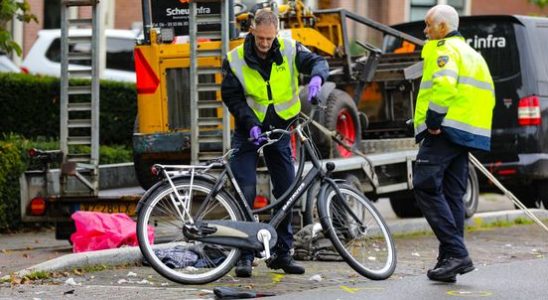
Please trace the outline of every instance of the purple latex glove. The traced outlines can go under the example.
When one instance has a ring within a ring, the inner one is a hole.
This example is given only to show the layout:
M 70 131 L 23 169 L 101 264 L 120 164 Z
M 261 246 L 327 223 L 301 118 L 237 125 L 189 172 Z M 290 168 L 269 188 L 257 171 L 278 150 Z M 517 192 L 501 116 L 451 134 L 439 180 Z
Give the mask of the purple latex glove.
M 266 138 L 263 136 L 261 136 L 262 131 L 260 127 L 257 124 L 250 129 L 249 136 L 250 136 L 249 140 L 254 143 L 253 144 L 257 145 L 257 146 L 266 141 Z
M 322 81 L 321 77 L 316 75 L 312 77 L 308 85 L 308 97 L 307 99 L 309 103 L 313 100 L 312 99 L 318 96 L 321 86 Z

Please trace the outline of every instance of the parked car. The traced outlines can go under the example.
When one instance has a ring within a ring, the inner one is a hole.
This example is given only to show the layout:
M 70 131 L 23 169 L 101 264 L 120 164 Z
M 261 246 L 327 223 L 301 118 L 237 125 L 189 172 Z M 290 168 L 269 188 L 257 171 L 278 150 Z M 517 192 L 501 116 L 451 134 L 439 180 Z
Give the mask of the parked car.
M 3 53 L 0 53 L 0 72 L 21 72 L 21 69 L 11 61 L 12 60 Z
M 491 151 L 474 153 L 487 168 L 528 207 L 539 207 L 541 202 L 548 208 L 548 56 L 545 51 L 548 44 L 548 18 L 524 16 L 503 15 L 499 16 L 479 16 L 461 17 L 459 29 L 469 44 L 483 55 L 489 67 L 495 83 L 496 104 L 494 110 L 492 129 L 492 141 Z M 398 24 L 394 28 L 423 39 L 424 21 Z M 385 47 L 389 52 L 403 47 L 402 41 L 388 36 L 385 40 Z M 485 191 L 494 190 L 494 185 L 484 180 L 481 188 Z
M 135 45 L 136 35 L 134 31 L 128 30 L 105 29 L 106 41 L 106 68 L 101 79 L 130 82 L 136 82 L 134 67 L 133 50 Z M 40 30 L 37 39 L 26 56 L 21 66 L 24 71 L 33 74 L 38 74 L 55 76 L 59 77 L 61 68 L 60 60 L 61 54 L 60 39 L 61 33 L 59 29 Z M 69 52 L 89 53 L 91 49 L 91 43 L 83 41 L 70 44 Z M 83 37 L 91 35 L 91 29 L 71 29 L 68 34 L 72 37 Z M 69 68 L 74 69 L 82 68 L 91 64 L 91 60 L 87 59 L 71 61 Z

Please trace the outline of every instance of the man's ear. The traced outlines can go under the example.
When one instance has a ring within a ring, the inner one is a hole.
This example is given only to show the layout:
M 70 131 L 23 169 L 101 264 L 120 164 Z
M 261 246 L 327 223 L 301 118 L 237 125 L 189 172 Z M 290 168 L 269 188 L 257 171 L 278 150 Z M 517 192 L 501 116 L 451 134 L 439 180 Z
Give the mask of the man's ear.
M 441 32 L 443 37 L 444 36 L 448 34 L 449 33 L 449 29 L 447 28 L 449 28 L 446 22 L 444 21 L 443 21 L 439 23 L 440 29 L 440 34 Z

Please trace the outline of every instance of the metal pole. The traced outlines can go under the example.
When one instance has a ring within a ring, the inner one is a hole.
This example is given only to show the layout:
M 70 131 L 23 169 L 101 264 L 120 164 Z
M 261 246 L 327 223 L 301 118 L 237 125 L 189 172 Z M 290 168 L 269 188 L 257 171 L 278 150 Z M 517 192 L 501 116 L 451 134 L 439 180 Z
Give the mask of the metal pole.
M 486 169 L 477 158 L 470 153 L 469 156 L 470 160 L 475 167 L 479 170 L 490 180 L 517 206 L 524 211 L 527 216 L 528 216 L 546 231 L 548 232 L 548 227 L 541 222 L 532 212 L 507 189 Z
M 142 8 L 143 22 L 143 26 L 144 40 L 145 44 L 149 44 L 150 42 L 150 38 L 149 33 L 152 26 L 151 21 L 150 8 L 150 4 L 149 0 L 142 0 Z

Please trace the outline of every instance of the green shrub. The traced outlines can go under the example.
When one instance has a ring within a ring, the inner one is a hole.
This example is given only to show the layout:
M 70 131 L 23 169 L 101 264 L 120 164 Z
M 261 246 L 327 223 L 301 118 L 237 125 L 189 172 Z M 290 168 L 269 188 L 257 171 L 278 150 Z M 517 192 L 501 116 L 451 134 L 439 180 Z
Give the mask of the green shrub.
M 0 133 L 13 132 L 28 138 L 42 137 L 49 138 L 58 138 L 60 121 L 59 112 L 60 91 L 58 78 L 8 73 L 0 73 L 0 115 Z M 134 84 L 109 81 L 102 81 L 100 92 L 100 143 L 104 145 L 119 144 L 131 145 L 131 141 L 136 113 L 136 92 Z M 87 81 L 81 79 L 70 82 L 74 83 Z
M 27 161 L 24 149 L 29 147 L 28 141 L 17 138 L 13 136 L 9 136 L 4 139 L 0 139 L 0 229 L 16 228 L 21 224 L 20 216 L 19 199 L 20 199 L 19 176 L 26 169 Z
M 26 169 L 39 169 L 41 166 L 30 161 L 27 154 L 27 150 L 31 148 L 37 148 L 43 150 L 52 150 L 59 149 L 59 142 L 55 140 L 41 138 L 36 140 L 29 140 L 14 134 L 4 134 L 0 136 L 0 230 L 11 229 L 16 229 L 21 225 L 20 214 L 20 192 L 19 177 Z M 100 146 L 100 163 L 103 164 L 128 162 L 132 161 L 132 150 L 127 146 L 119 145 L 113 146 Z M 53 164 L 52 168 L 58 167 Z

